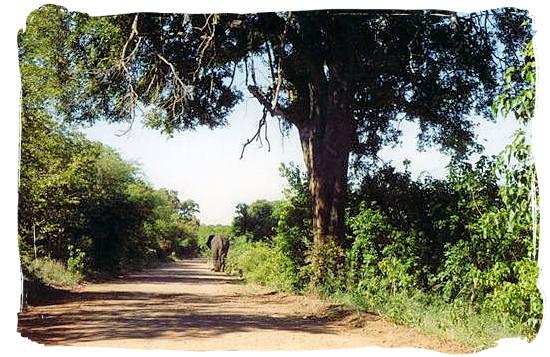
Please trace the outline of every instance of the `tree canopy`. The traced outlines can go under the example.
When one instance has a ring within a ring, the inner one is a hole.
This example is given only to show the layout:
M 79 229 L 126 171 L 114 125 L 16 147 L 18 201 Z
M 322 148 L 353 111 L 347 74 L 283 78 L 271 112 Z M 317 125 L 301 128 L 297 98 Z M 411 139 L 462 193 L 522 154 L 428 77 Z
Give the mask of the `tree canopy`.
M 237 204 L 234 217 L 232 223 L 232 228 L 235 235 L 242 235 L 249 234 L 252 240 L 258 241 L 268 239 L 275 234 L 274 229 L 277 225 L 277 219 L 279 207 L 282 203 L 278 201 L 256 200 L 250 204 L 242 203 Z
M 29 16 L 25 38 L 20 42 L 21 58 L 32 56 L 43 70 L 54 69 L 48 78 L 59 85 L 47 95 L 53 108 L 69 121 L 130 120 L 137 104 L 154 104 L 148 112 L 148 124 L 169 133 L 202 125 L 213 127 L 225 125 L 227 115 L 243 96 L 243 90 L 249 89 L 267 108 L 270 113 L 296 125 L 304 124 L 313 115 L 310 111 L 317 91 L 343 90 L 354 121 L 355 133 L 353 152 L 357 154 L 373 154 L 385 143 L 397 139 L 398 128 L 393 124 L 395 120 L 419 120 L 422 128 L 421 138 L 427 143 L 434 142 L 463 153 L 473 141 L 472 124 L 463 116 L 475 113 L 489 115 L 491 102 L 502 90 L 502 70 L 522 62 L 517 50 L 531 37 L 528 17 L 525 11 L 507 8 L 470 14 L 461 14 L 447 11 L 353 10 L 332 10 L 247 14 L 166 14 L 148 13 L 94 17 L 53 6 L 45 6 Z M 244 83 L 236 82 L 239 70 L 245 74 Z

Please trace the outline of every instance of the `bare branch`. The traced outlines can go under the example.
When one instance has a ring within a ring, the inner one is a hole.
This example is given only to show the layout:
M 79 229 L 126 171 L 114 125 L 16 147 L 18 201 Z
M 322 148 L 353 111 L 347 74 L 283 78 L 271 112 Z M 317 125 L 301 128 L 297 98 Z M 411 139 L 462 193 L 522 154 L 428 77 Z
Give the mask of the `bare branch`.
M 209 48 L 215 36 L 216 27 L 218 19 L 218 16 L 215 14 L 210 14 L 206 19 L 205 25 L 201 28 L 197 28 L 201 31 L 204 31 L 207 27 L 209 31 L 209 35 L 204 35 L 203 40 L 200 44 L 197 49 L 197 53 L 199 54 L 197 67 L 193 74 L 193 81 L 195 81 L 197 75 L 201 68 L 204 55 L 207 48 Z M 209 63 L 209 66 L 212 61 L 214 56 L 211 56 Z M 209 22 L 212 17 L 212 23 Z
M 288 29 L 288 24 L 292 15 L 291 11 L 287 14 L 287 18 L 281 39 L 280 46 L 279 46 L 277 74 L 277 84 L 275 88 L 274 96 L 272 105 L 271 110 L 275 110 L 278 106 L 278 102 L 280 90 L 282 82 L 282 58 L 283 54 L 282 52 Z
M 268 148 L 268 152 L 270 152 L 270 150 L 271 146 L 269 141 L 268 136 L 267 120 L 264 120 L 264 138 L 266 141 Z
M 137 27 L 137 23 L 139 15 L 140 14 L 136 14 L 133 21 L 131 28 L 132 30 L 128 39 L 124 45 L 122 51 L 120 60 L 121 64 L 125 64 L 127 60 L 126 54 L 126 50 L 130 42 L 134 37 L 134 36 L 138 35 Z
M 261 128 L 265 126 L 267 131 L 267 124 L 266 120 L 268 111 L 268 109 L 264 107 L 263 112 L 262 118 L 260 119 L 258 124 L 258 128 L 254 135 L 244 143 L 242 149 L 240 157 L 241 160 L 244 156 L 244 152 L 247 146 L 253 142 L 253 141 L 258 140 L 261 142 Z M 267 139 L 267 133 L 266 131 L 265 137 L 268 143 L 268 150 L 270 150 L 270 147 L 269 142 Z
M 190 92 L 189 85 L 186 85 L 179 76 L 174 65 L 164 57 L 157 53 L 157 57 L 169 66 L 174 76 L 175 88 L 179 88 L 179 93 L 174 93 L 174 98 L 172 102 L 172 115 L 176 116 L 175 115 L 175 107 L 178 102 L 182 102 L 186 106 L 188 97 L 193 96 L 188 92 Z
M 120 137 L 121 137 L 127 134 L 132 130 L 134 121 L 134 119 L 133 117 L 128 128 L 121 132 L 117 133 L 115 133 L 115 136 Z
M 233 84 L 235 76 L 237 64 L 239 62 L 235 61 L 234 63 L 233 72 L 232 70 L 232 75 L 230 83 L 228 87 L 231 87 Z
M 253 56 L 254 55 L 250 56 L 251 66 L 251 74 L 252 82 L 254 86 L 257 86 L 256 77 L 254 61 Z
M 408 44 L 407 47 L 409 51 L 409 66 L 412 74 L 414 74 L 416 73 L 416 69 L 414 67 L 414 63 L 412 47 L 413 43 L 416 39 L 418 35 L 419 31 L 419 28 L 417 27 L 416 31 L 411 40 Z
M 271 110 L 273 111 L 277 109 L 278 105 L 278 100 L 281 86 L 282 82 L 282 78 L 280 64 L 279 62 L 279 67 L 277 72 L 278 74 L 278 79 L 276 89 L 275 87 L 274 98 L 272 104 Z
M 245 85 L 248 85 L 248 57 L 246 52 L 243 60 L 245 72 Z
M 178 75 L 174 65 L 161 55 L 157 53 L 157 56 L 170 67 L 174 76 L 174 80 L 182 87 L 185 87 L 185 85 L 181 79 Z
M 152 78 L 145 92 L 146 93 L 148 93 L 149 92 L 151 88 L 154 83 L 157 76 L 157 75 L 158 74 L 154 73 Z
M 274 108 L 272 108 L 272 104 L 261 91 L 257 86 L 249 85 L 248 88 L 249 91 L 269 113 L 272 117 L 278 116 L 282 117 L 286 119 L 291 122 L 295 122 L 294 121 L 290 114 L 286 112 L 281 108 L 277 106 Z
M 268 58 L 268 62 L 271 74 L 272 84 L 274 88 L 275 86 L 275 71 L 273 63 L 272 54 L 271 55 L 272 50 L 266 38 L 264 41 L 265 42 L 266 50 Z

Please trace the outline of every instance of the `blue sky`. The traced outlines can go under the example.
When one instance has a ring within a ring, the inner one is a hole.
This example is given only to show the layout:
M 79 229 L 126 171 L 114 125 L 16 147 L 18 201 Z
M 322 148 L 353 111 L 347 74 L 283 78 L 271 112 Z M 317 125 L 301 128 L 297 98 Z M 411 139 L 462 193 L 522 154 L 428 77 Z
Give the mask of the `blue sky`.
M 102 142 L 118 150 L 125 159 L 138 161 L 146 178 L 157 188 L 164 187 L 178 191 L 180 199 L 193 199 L 200 205 L 200 222 L 207 224 L 230 224 L 236 205 L 241 202 L 251 202 L 257 199 L 275 200 L 282 198 L 281 191 L 285 182 L 279 175 L 279 163 L 284 162 L 294 162 L 302 165 L 301 150 L 297 134 L 294 130 L 289 136 L 284 138 L 280 135 L 276 118 L 268 122 L 271 149 L 269 153 L 264 141 L 263 148 L 257 143 L 252 143 L 247 147 L 243 159 L 239 159 L 243 143 L 254 134 L 257 127 L 257 120 L 261 114 L 260 107 L 254 100 L 250 99 L 237 107 L 230 117 L 228 126 L 212 130 L 201 126 L 195 130 L 178 133 L 171 138 L 161 135 L 158 131 L 141 127 L 137 118 L 132 130 L 124 136 L 115 135 L 124 131 L 129 125 L 112 125 L 101 123 L 83 131 L 90 139 Z
M 239 159 L 243 143 L 255 132 L 261 110 L 255 99 L 250 98 L 238 106 L 230 117 L 228 126 L 212 130 L 202 127 L 192 131 L 177 133 L 172 139 L 162 135 L 157 131 L 142 127 L 138 117 L 129 133 L 119 136 L 128 128 L 128 124 L 111 124 L 99 123 L 90 128 L 82 130 L 88 138 L 107 144 L 121 153 L 122 157 L 139 163 L 146 178 L 156 188 L 162 187 L 178 191 L 180 199 L 192 199 L 200 205 L 200 221 L 205 224 L 230 224 L 237 204 L 242 202 L 249 203 L 258 199 L 276 200 L 282 198 L 282 191 L 286 182 L 279 174 L 279 163 L 293 162 L 304 169 L 302 155 L 297 131 L 293 129 L 288 137 L 282 137 L 279 131 L 277 119 L 271 119 L 268 123 L 271 151 L 267 152 L 267 144 L 254 143 L 248 146 L 243 159 Z M 383 160 L 403 169 L 402 161 L 407 158 L 411 161 L 410 169 L 414 178 L 423 172 L 440 178 L 445 176 L 448 159 L 435 148 L 422 152 L 416 151 L 418 128 L 415 123 L 404 122 L 400 125 L 403 131 L 402 145 L 394 148 L 387 147 L 378 154 Z M 486 146 L 488 154 L 496 154 L 509 142 L 517 125 L 513 120 L 501 120 L 497 123 L 482 122 L 478 129 L 480 140 Z

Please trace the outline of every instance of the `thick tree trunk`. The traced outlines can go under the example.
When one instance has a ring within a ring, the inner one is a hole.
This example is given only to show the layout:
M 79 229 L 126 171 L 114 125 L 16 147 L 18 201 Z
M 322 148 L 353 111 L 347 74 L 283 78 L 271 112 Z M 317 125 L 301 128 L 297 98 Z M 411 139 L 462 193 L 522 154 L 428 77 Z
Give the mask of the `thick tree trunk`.
M 352 120 L 343 104 L 333 100 L 329 97 L 325 104 L 316 102 L 310 120 L 298 127 L 303 152 L 304 160 L 310 176 L 309 188 L 312 199 L 313 217 L 313 228 L 314 246 L 319 247 L 332 241 L 339 247 L 344 240 L 344 204 L 346 192 L 349 156 L 352 138 Z
M 280 109 L 273 109 L 270 103 L 255 86 L 249 86 L 249 90 L 272 115 L 280 115 L 296 125 L 299 132 L 305 164 L 309 174 L 309 189 L 312 200 L 313 226 L 313 249 L 310 254 L 313 273 L 312 280 L 313 284 L 321 284 L 342 268 L 345 255 L 342 248 L 344 239 L 344 208 L 346 192 L 349 156 L 355 133 L 353 116 L 349 108 L 347 77 L 340 74 L 346 73 L 342 67 L 333 66 L 328 76 L 322 64 L 312 63 L 310 74 L 311 79 L 306 88 L 302 87 L 301 98 L 308 97 L 309 101 L 304 99 L 301 103 L 308 103 L 297 112 L 290 114 Z M 347 66 L 347 71 L 352 73 L 352 66 Z

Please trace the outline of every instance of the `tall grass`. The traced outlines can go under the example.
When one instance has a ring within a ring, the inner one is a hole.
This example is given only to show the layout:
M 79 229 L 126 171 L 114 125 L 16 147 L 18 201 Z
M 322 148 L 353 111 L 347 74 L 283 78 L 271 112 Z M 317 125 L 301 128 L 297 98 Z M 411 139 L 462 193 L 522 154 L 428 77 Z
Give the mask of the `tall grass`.
M 358 290 L 351 289 L 344 291 L 338 291 L 324 297 L 328 300 L 355 308 L 360 311 L 375 313 L 395 323 L 410 327 L 416 328 L 428 334 L 455 341 L 476 350 L 495 346 L 497 341 L 502 338 L 517 337 L 519 333 L 496 321 L 486 313 L 474 310 L 467 302 L 456 301 L 452 303 L 447 303 L 439 295 L 431 295 L 421 291 L 401 291 L 394 294 L 390 293 L 380 293 L 375 296 L 366 296 Z
M 274 289 L 280 291 L 295 291 L 298 278 L 293 268 L 292 261 L 279 250 L 263 242 L 249 242 L 244 235 L 236 238 L 232 243 L 231 247 L 228 254 L 226 266 L 228 271 L 239 274 L 243 277 L 245 281 L 257 283 Z
M 84 279 L 83 274 L 77 271 L 67 269 L 63 263 L 47 258 L 38 258 L 27 262 L 24 274 L 27 279 L 34 280 L 38 280 L 44 284 L 50 286 L 65 287 L 77 285 Z

